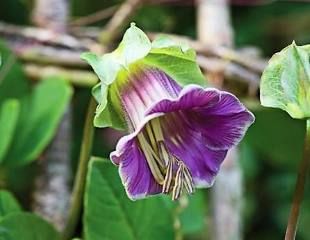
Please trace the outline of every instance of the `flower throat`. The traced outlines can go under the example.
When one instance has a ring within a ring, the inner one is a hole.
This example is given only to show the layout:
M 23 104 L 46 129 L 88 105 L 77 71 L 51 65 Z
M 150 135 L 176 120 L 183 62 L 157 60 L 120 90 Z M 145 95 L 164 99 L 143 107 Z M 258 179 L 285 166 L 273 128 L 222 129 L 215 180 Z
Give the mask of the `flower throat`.
M 172 199 L 175 200 L 179 198 L 184 188 L 191 195 L 194 191 L 194 186 L 192 176 L 188 168 L 183 161 L 180 160 L 169 152 L 166 146 L 162 129 L 159 118 L 155 118 L 145 125 L 145 129 L 139 133 L 137 137 L 138 141 L 148 163 L 148 165 L 154 178 L 158 184 L 162 185 L 162 193 L 168 194 L 172 193 Z

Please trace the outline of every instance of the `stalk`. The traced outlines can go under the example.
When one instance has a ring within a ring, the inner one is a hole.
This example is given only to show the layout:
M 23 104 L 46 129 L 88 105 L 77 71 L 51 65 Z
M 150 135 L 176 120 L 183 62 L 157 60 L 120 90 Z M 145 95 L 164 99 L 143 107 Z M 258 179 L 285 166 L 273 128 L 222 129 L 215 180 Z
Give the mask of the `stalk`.
M 295 239 L 297 227 L 300 208 L 302 202 L 306 180 L 306 177 L 309 169 L 310 161 L 310 120 L 309 118 L 306 122 L 306 134 L 305 138 L 303 154 L 303 158 L 301 162 L 299 167 L 297 180 L 294 193 L 293 200 L 289 217 L 286 231 L 285 240 L 293 240 Z
M 92 97 L 89 104 L 85 122 L 82 142 L 79 160 L 77 172 L 74 183 L 73 191 L 72 193 L 69 212 L 68 216 L 68 220 L 63 232 L 62 239 L 65 240 L 71 239 L 72 235 L 73 235 L 76 228 L 77 223 L 78 223 L 81 210 L 82 203 L 85 186 L 86 177 L 87 173 L 87 168 L 88 162 L 90 158 L 93 140 L 94 130 L 93 123 L 93 119 L 96 106 L 95 100 Z

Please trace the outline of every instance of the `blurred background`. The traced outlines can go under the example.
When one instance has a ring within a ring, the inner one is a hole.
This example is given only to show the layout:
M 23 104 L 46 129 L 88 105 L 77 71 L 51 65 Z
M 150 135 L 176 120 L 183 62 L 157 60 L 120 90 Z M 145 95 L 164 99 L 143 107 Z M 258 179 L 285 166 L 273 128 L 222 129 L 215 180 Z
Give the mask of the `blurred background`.
M 181 214 L 182 231 L 185 239 L 222 239 L 217 231 L 228 232 L 231 225 L 237 227 L 239 239 L 264 240 L 283 239 L 295 182 L 298 164 L 301 158 L 305 125 L 303 121 L 293 120 L 285 113 L 279 110 L 262 108 L 259 103 L 259 81 L 261 73 L 272 54 L 281 50 L 295 40 L 299 46 L 310 42 L 310 2 L 293 0 L 233 0 L 229 1 L 149 0 L 132 6 L 126 19 L 115 28 L 112 17 L 125 2 L 120 0 L 0 0 L 0 52 L 2 59 L 0 70 L 0 121 L 5 127 L 0 128 L 0 188 L 11 190 L 25 210 L 33 210 L 61 227 L 64 220 L 63 213 L 67 207 L 73 180 L 76 170 L 87 106 L 91 88 L 98 81 L 87 65 L 79 59 L 80 53 L 89 50 L 100 52 L 101 31 L 113 29 L 115 33 L 108 43 L 109 47 L 116 46 L 124 29 L 133 21 L 151 37 L 161 33 L 168 33 L 179 39 L 190 38 L 190 43 L 197 51 L 198 61 L 210 84 L 237 94 L 256 116 L 256 121 L 234 154 L 230 155 L 232 163 L 224 166 L 224 188 L 209 190 L 200 190 L 188 200 Z M 106 129 L 96 129 L 93 154 L 97 156 L 108 157 L 121 133 Z M 310 240 L 310 188 L 308 183 L 301 212 L 297 239 Z M 237 211 L 223 214 L 238 222 L 220 219 L 216 220 L 223 204 Z M 233 193 L 228 202 L 219 200 L 227 197 L 224 192 L 226 188 Z M 45 204 L 49 195 L 52 202 Z M 229 170 L 238 175 L 230 175 Z

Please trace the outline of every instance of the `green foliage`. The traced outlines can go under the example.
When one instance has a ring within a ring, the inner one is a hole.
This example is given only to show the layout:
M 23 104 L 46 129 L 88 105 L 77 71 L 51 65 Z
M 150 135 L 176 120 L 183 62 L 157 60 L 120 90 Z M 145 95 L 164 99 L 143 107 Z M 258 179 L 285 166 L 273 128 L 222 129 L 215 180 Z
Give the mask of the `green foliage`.
M 11 193 L 7 191 L 3 190 L 1 190 L 0 193 L 0 219 L 1 219 L 9 214 L 22 211 L 20 206 L 19 204 Z
M 255 112 L 256 122 L 249 129 L 243 141 L 251 145 L 256 151 L 265 156 L 270 157 L 267 158 L 270 164 L 287 169 L 295 169 L 297 163 L 302 157 L 303 141 L 305 129 L 305 122 L 300 120 L 295 120 L 289 117 L 286 113 L 273 109 L 263 109 Z M 255 164 L 248 156 L 246 161 L 250 163 Z M 252 167 L 259 171 L 260 165 Z M 254 174 L 253 170 L 250 172 L 246 172 L 247 175 L 251 173 Z M 252 154 L 256 154 L 254 151 Z
M 20 64 L 17 60 L 16 57 L 7 47 L 1 40 L 0 43 L 0 51 L 2 60 L 2 64 L 0 67 L 0 103 L 9 98 L 21 98 L 28 94 L 30 90 L 30 86 L 28 82 Z
M 276 54 L 270 59 L 269 63 L 262 76 L 261 87 L 261 104 L 268 107 L 273 107 L 282 109 L 288 112 L 291 117 L 299 119 L 306 118 L 310 118 L 310 65 L 309 61 L 310 53 L 306 51 L 303 47 L 298 47 L 293 41 L 293 44 Z
M 118 129 L 124 129 L 124 120 L 121 112 L 119 111 L 120 105 L 117 98 L 119 89 L 116 85 L 123 85 L 127 80 L 128 72 L 134 69 L 134 65 L 144 67 L 148 66 L 157 68 L 165 72 L 169 75 L 182 86 L 191 83 L 205 86 L 206 82 L 196 62 L 195 52 L 187 46 L 183 44 L 178 44 L 171 40 L 162 36 L 151 43 L 146 34 L 132 23 L 130 28 L 125 33 L 123 39 L 116 50 L 111 53 L 99 57 L 91 53 L 85 53 L 80 56 L 90 64 L 101 81 L 100 85 L 94 86 L 93 93 L 99 104 L 97 108 L 94 123 L 95 127 L 112 127 Z
M 188 197 L 188 205 L 185 209 L 185 210 L 181 212 L 180 217 L 181 224 L 182 228 L 181 227 L 182 231 L 185 235 L 189 235 L 201 232 L 204 230 L 205 225 L 206 203 L 205 194 L 204 190 L 197 190 L 194 194 Z
M 72 93 L 71 87 L 63 80 L 54 77 L 43 81 L 34 89 L 32 94 L 22 99 L 21 104 L 21 109 L 13 141 L 12 140 L 10 149 L 4 161 L 4 164 L 11 167 L 23 165 L 36 159 L 38 156 L 50 141 L 67 106 Z
M 23 165 L 36 159 L 51 139 L 63 113 L 67 105 L 70 100 L 72 91 L 70 87 L 64 80 L 53 77 L 42 82 L 31 92 L 29 83 L 23 72 L 19 63 L 14 55 L 4 44 L 0 42 L 0 50 L 3 63 L 0 69 L 0 129 L 1 133 L 0 140 L 0 162 L 10 167 Z M 7 100 L 12 98 L 16 100 Z
M 1 21 L 5 21 L 18 24 L 26 24 L 29 16 L 29 11 L 27 11 L 26 1 L 32 1 L 30 0 L 10 0 L 8 1 L 0 1 L 0 17 Z
M 309 43 L 310 37 L 308 29 L 310 25 L 310 4 L 306 1 L 285 1 L 277 0 L 273 1 L 269 1 L 264 4 L 252 6 L 232 6 L 232 19 L 234 27 L 236 45 L 240 47 L 252 45 L 252 46 L 256 46 L 267 56 L 268 56 L 290 44 L 293 38 L 294 39 L 301 44 L 305 44 Z M 258 12 L 260 17 L 256 17 Z
M 170 212 L 160 197 L 155 197 L 135 202 L 129 200 L 125 192 L 120 180 L 117 169 L 111 162 L 101 159 L 93 158 L 89 165 L 84 205 L 85 209 L 84 216 L 84 226 L 85 240 L 99 240 L 106 239 L 131 240 L 146 239 L 150 240 L 165 239 L 173 239 L 173 233 L 172 220 Z
M 13 138 L 14 133 L 19 113 L 20 107 L 19 102 L 16 100 L 6 100 L 0 107 L 0 133 L 1 131 L 0 138 L 0 163 L 1 163 L 10 145 Z
M 6 216 L 0 220 L 0 240 L 18 240 L 16 239 L 25 240 L 59 240 L 60 238 L 59 234 L 56 231 L 51 225 L 42 219 L 35 215 L 28 213 L 19 212 L 21 213 L 12 213 Z
M 291 119 L 288 114 L 276 109 L 264 109 L 256 112 L 256 123 L 249 130 L 241 148 L 240 159 L 243 170 L 244 184 L 244 212 L 243 227 L 244 239 L 259 240 L 281 239 L 286 225 L 296 176 L 296 166 L 301 158 L 304 133 L 304 121 Z M 261 1 L 267 4 L 251 6 L 240 6 L 232 5 L 232 16 L 236 47 L 251 46 L 258 47 L 261 53 L 271 54 L 288 45 L 294 39 L 300 44 L 309 43 L 310 12 L 310 4 L 279 1 Z M 88 226 L 88 236 L 98 239 L 108 239 L 105 232 L 122 232 L 128 228 L 128 222 L 112 216 L 117 211 L 130 219 L 132 215 L 125 209 L 119 210 L 119 206 L 129 206 L 134 209 L 139 202 L 129 202 L 124 193 L 115 167 L 110 164 L 100 162 L 92 165 L 92 178 L 97 180 L 91 180 L 93 197 L 87 196 L 89 204 L 95 202 L 95 207 L 88 206 L 84 216 L 84 222 L 81 227 Z M 4 162 L 8 163 L 8 154 L 12 154 L 12 142 L 19 138 L 17 131 L 24 132 L 20 113 L 7 102 L 16 102 L 26 119 L 26 111 L 30 117 L 36 110 L 32 107 L 27 107 L 31 95 L 36 89 L 25 75 L 18 59 L 0 42 L 0 53 L 2 60 L 0 72 L 0 153 Z M 185 0 L 163 5 L 152 0 L 152 4 L 144 4 L 132 19 L 143 29 L 152 32 L 166 32 L 190 36 L 195 38 L 197 30 L 196 23 L 196 8 Z M 182 59 L 183 67 L 179 55 L 187 51 L 182 46 L 173 48 L 173 42 L 163 38 L 158 43 L 152 43 L 152 53 L 148 53 L 143 64 L 159 67 L 175 79 L 183 79 L 179 84 L 186 84 L 192 81 L 192 76 L 199 76 L 198 72 L 192 72 L 184 67 L 192 64 L 192 60 Z M 205 228 L 209 221 L 208 208 L 207 190 L 199 190 L 194 195 L 189 197 L 188 205 L 180 215 L 181 227 L 185 239 L 199 240 L 208 238 Z M 26 209 L 31 207 L 30 195 L 33 191 L 33 179 L 37 176 L 38 165 L 34 162 L 17 168 L 0 169 L 0 185 L 12 191 Z M 110 86 L 99 85 L 92 90 L 99 104 L 94 126 L 111 126 L 123 128 L 122 121 L 113 107 L 103 101 L 111 101 Z M 34 221 L 25 224 L 19 214 L 12 223 L 7 224 L 4 229 L 0 223 L 0 240 L 50 240 L 49 236 L 54 234 L 33 236 L 33 231 L 41 232 L 41 223 L 34 227 Z M 74 133 L 72 154 L 74 159 L 73 170 L 80 150 L 80 141 L 86 106 L 89 99 L 89 89 L 78 88 L 73 102 L 74 111 L 73 124 Z M 30 18 L 31 8 L 25 9 L 34 0 L 0 0 L 0 15 L 1 21 L 26 25 Z M 72 18 L 90 14 L 116 4 L 124 3 L 124 0 L 70 0 Z M 309 224 L 310 220 L 310 188 L 306 186 L 306 191 L 301 213 L 296 240 L 310 240 Z M 96 130 L 95 153 L 100 156 L 108 154 L 116 138 L 110 130 Z M 0 217 L 4 214 L 21 210 L 16 201 L 9 192 L 0 192 Z M 158 214 L 151 214 L 152 209 L 142 210 L 154 217 L 150 221 L 156 220 L 152 230 L 157 232 L 158 239 L 174 239 L 171 232 L 172 219 L 169 220 L 169 234 L 161 233 L 163 229 L 157 228 Z M 142 203 L 162 213 L 167 207 L 171 213 L 177 206 L 168 198 L 150 198 L 145 201 L 168 200 L 162 205 Z M 116 78 L 118 70 L 123 69 L 122 62 L 107 57 L 105 65 L 109 70 L 106 74 L 112 74 L 107 79 Z M 111 188 L 116 186 L 121 197 L 117 198 L 123 205 L 117 203 L 105 204 L 112 199 L 101 188 L 101 181 L 105 190 L 107 183 L 111 183 Z M 23 140 L 29 149 L 36 149 L 38 141 L 32 146 L 33 131 Z M 139 226 L 147 228 L 145 215 L 139 221 Z M 101 28 L 108 19 L 104 19 L 95 24 Z M 3 234 L 3 230 L 14 233 L 11 238 Z M 164 54 L 154 53 L 154 48 L 160 48 Z M 12 111 L 7 110 L 3 113 L 4 106 L 10 105 Z M 14 153 L 14 163 L 19 157 L 19 153 Z M 90 240 L 85 236 L 73 240 Z M 86 225 L 86 212 L 91 220 Z M 309 53 L 310 45 L 302 48 Z M 17 115 L 17 127 L 12 119 Z M 168 54 L 171 49 L 177 56 Z M 104 235 L 95 235 L 95 231 L 101 234 L 104 229 Z M 107 70 L 103 68 L 99 68 L 100 73 Z M 48 105 L 44 99 L 42 106 Z M 25 42 L 26 47 L 33 43 Z M 58 89 L 54 89 L 53 93 L 57 94 Z M 17 39 L 11 37 L 12 43 Z M 92 221 L 96 222 L 92 229 Z M 76 235 L 81 232 L 78 228 Z M 142 238 L 148 240 L 147 235 Z M 163 59 L 165 64 L 160 65 Z M 27 122 L 26 127 L 30 127 Z

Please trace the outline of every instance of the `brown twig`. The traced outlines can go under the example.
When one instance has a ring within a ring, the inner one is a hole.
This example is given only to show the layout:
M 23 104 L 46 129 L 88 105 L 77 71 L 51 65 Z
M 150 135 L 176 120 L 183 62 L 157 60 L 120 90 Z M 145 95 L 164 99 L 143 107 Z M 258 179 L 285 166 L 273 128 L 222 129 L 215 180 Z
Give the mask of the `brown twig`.
M 74 27 L 77 26 L 83 26 L 95 23 L 105 19 L 112 16 L 118 8 L 119 7 L 118 5 L 114 5 L 114 6 L 109 7 L 101 10 L 99 11 L 86 16 L 75 19 L 71 21 L 69 25 Z
M 72 49 L 83 49 L 87 48 L 82 41 L 75 38 L 75 37 L 65 33 L 58 33 L 52 30 L 46 28 L 32 27 L 28 27 L 30 26 L 24 27 L 15 25 L 2 22 L 0 22 L 0 35 L 4 37 L 10 37 L 13 39 L 17 37 L 28 41 L 37 42 L 48 44 L 56 46 L 60 46 Z
M 127 0 L 121 5 L 110 20 L 106 25 L 104 29 L 100 34 L 100 42 L 105 45 L 109 43 L 114 40 L 118 36 L 119 36 L 123 28 L 130 20 L 133 14 L 139 7 L 142 3 L 142 0 Z
M 73 28 L 71 31 L 83 39 L 79 39 L 71 35 L 56 35 L 51 30 L 29 27 L 22 27 L 1 22 L 0 23 L 0 35 L 6 38 L 21 38 L 28 41 L 37 41 L 45 44 L 47 43 L 53 46 L 62 46 L 74 50 L 78 50 L 82 51 L 89 48 L 89 45 L 85 44 L 85 38 L 93 39 L 100 37 L 100 30 L 97 28 Z M 185 42 L 194 49 L 199 54 L 207 56 L 213 56 L 237 63 L 252 71 L 259 73 L 263 71 L 266 66 L 267 62 L 265 59 L 249 57 L 245 54 L 240 53 L 237 51 L 227 47 L 217 46 L 204 44 L 198 40 L 194 40 L 189 37 L 171 34 L 161 33 L 156 33 L 148 33 L 148 35 L 152 40 L 161 35 L 165 35 L 179 42 Z M 107 31 L 113 25 L 118 30 L 113 30 L 113 36 L 117 31 L 119 35 L 119 26 L 111 20 L 103 32 Z M 126 22 L 129 20 L 126 17 Z
M 216 58 L 206 57 L 202 55 L 197 55 L 197 61 L 200 67 L 206 71 L 206 72 L 210 71 L 211 72 L 222 72 L 224 75 L 225 79 L 234 80 L 235 80 L 249 84 L 258 88 L 259 86 L 260 81 L 260 77 L 258 73 L 249 70 L 244 67 L 232 62 Z
M 41 45 L 34 45 L 26 47 L 19 48 L 17 47 L 15 52 L 18 57 L 24 61 L 28 62 L 32 62 L 36 63 L 54 65 L 58 65 L 66 67 L 85 68 L 88 66 L 85 62 L 80 59 L 80 54 L 81 56 L 82 51 L 72 51 L 64 49 L 61 49 L 53 47 Z
M 65 79 L 75 86 L 82 87 L 86 87 L 90 88 L 95 85 L 98 81 L 97 77 L 93 72 L 82 70 L 70 69 L 61 67 L 51 66 L 46 66 L 34 64 L 24 64 L 23 68 L 27 76 L 35 80 L 40 80 L 46 77 L 53 76 L 59 76 Z
M 66 34 L 62 35 L 58 35 L 49 30 L 45 29 L 29 27 L 22 27 L 0 22 L 0 36 L 6 39 L 12 49 L 19 58 L 27 62 L 40 63 L 76 68 L 87 67 L 86 63 L 80 60 L 80 53 L 88 50 L 100 53 L 104 51 L 103 49 L 94 39 L 98 38 L 100 32 L 98 28 L 89 27 L 85 28 L 72 28 L 71 30 L 76 36 Z M 222 66 L 226 79 L 239 80 L 257 86 L 257 77 L 263 70 L 266 65 L 267 61 L 258 57 L 253 57 L 230 48 L 218 46 L 208 46 L 199 41 L 191 39 L 187 37 L 169 34 L 164 34 L 178 41 L 185 42 L 196 50 L 198 54 L 198 62 L 202 68 L 213 69 L 217 66 Z M 149 37 L 153 39 L 162 34 L 158 33 L 148 33 Z
M 148 33 L 149 39 L 154 39 L 160 35 L 164 35 L 169 37 L 173 39 L 178 42 L 182 42 L 186 43 L 190 46 L 199 54 L 207 56 L 215 56 L 222 59 L 234 62 L 241 65 L 250 70 L 260 73 L 264 70 L 267 64 L 267 60 L 259 58 L 250 58 L 245 54 L 240 54 L 235 50 L 230 48 L 217 45 L 211 45 L 205 44 L 198 40 L 194 40 L 188 37 L 171 34 L 159 33 Z

